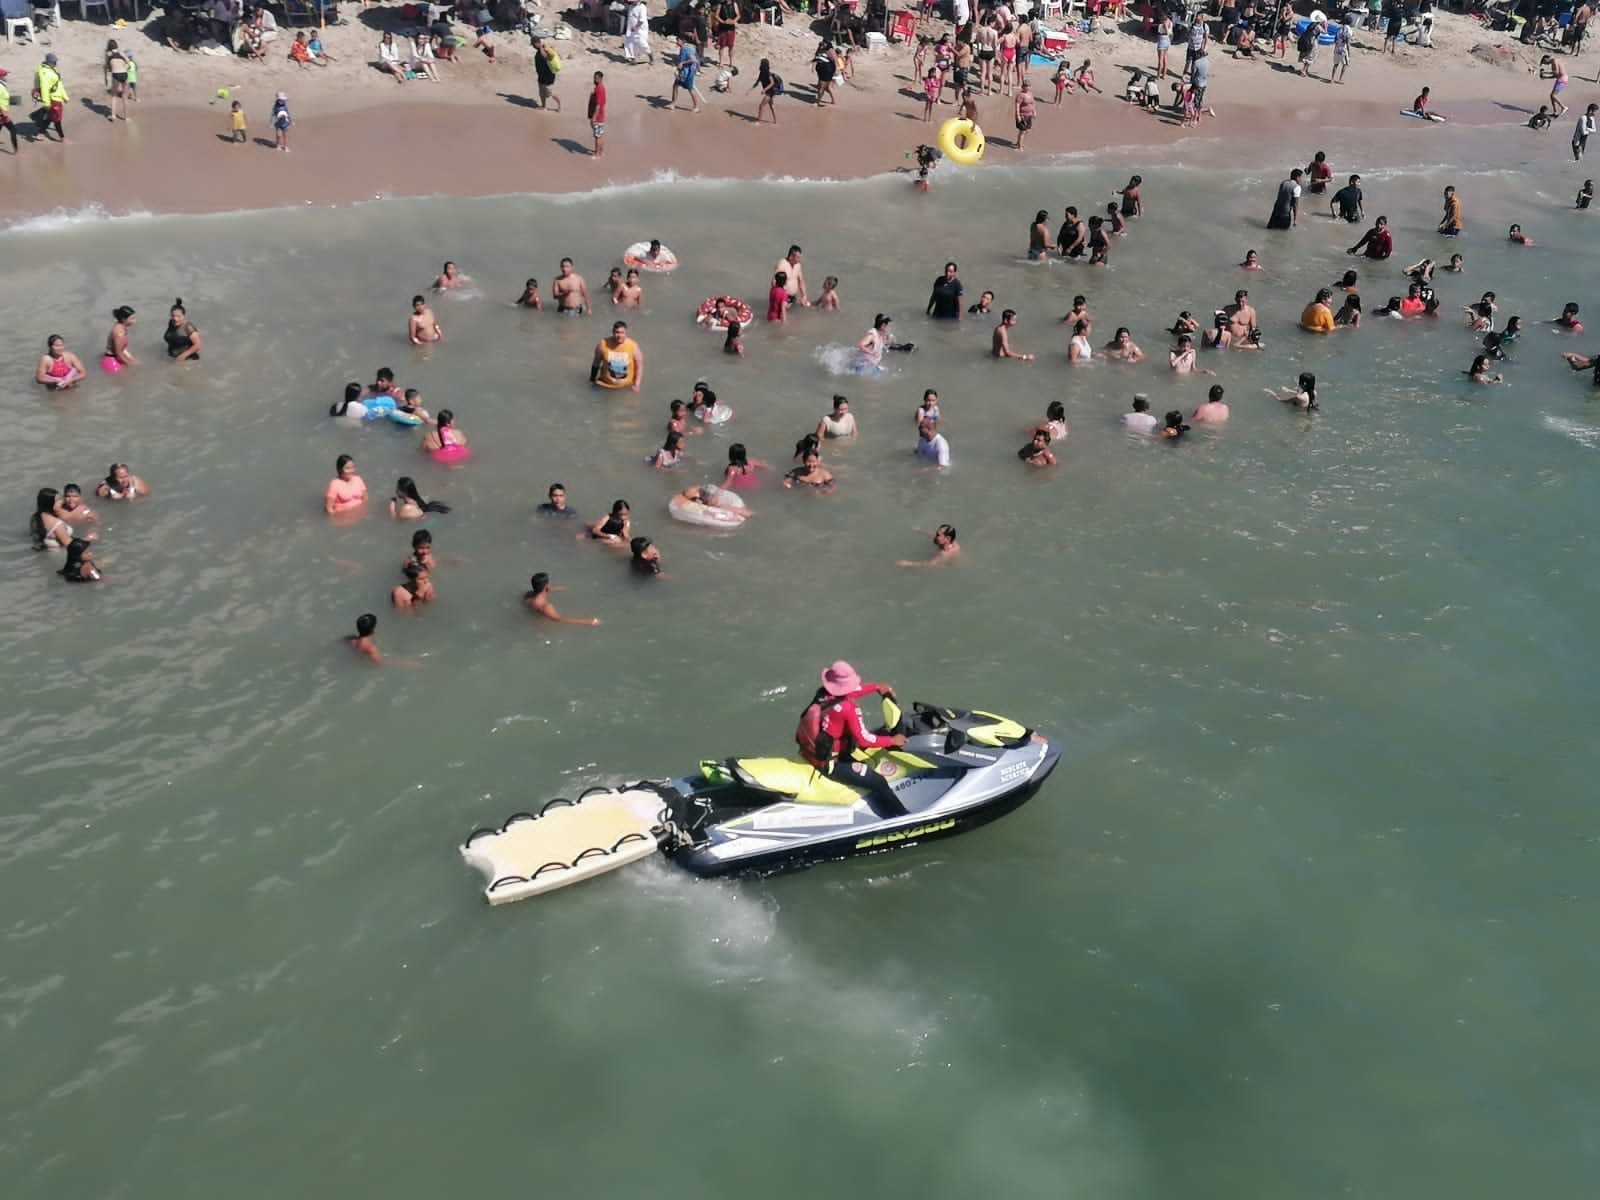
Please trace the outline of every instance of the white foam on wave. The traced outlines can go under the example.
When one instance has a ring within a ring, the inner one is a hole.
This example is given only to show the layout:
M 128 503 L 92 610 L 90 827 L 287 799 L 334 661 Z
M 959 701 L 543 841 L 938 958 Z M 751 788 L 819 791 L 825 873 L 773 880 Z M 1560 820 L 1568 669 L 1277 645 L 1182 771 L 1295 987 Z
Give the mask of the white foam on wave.
M 1553 414 L 1542 414 L 1542 420 L 1545 427 L 1559 433 L 1588 448 L 1600 448 L 1600 426 Z
M 859 356 L 856 348 L 852 345 L 836 343 L 829 343 L 817 347 L 813 352 L 813 358 L 828 374 L 837 376 L 861 374 L 854 369 Z
M 59 232 L 105 222 L 128 222 L 153 220 L 157 215 L 143 209 L 122 213 L 110 213 L 96 202 L 76 209 L 58 208 L 50 212 L 24 218 L 0 230 L 0 235 L 9 236 Z

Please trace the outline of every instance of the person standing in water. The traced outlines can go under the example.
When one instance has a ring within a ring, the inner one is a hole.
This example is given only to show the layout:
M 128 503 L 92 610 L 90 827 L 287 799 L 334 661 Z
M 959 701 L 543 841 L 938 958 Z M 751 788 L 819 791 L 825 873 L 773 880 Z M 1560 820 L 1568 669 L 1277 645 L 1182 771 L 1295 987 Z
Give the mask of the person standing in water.
M 163 336 L 169 358 L 179 362 L 188 361 L 198 361 L 202 343 L 199 331 L 188 318 L 181 296 L 173 301 L 169 315 L 169 324 Z
M 585 317 L 593 308 L 585 279 L 575 272 L 572 258 L 561 258 L 557 277 L 551 285 L 551 293 L 556 302 L 558 313 Z
M 1286 230 L 1296 226 L 1298 218 L 1298 202 L 1302 194 L 1301 181 L 1303 174 L 1302 169 L 1296 168 L 1291 171 L 1289 178 L 1280 183 L 1272 212 L 1267 225 L 1268 229 Z
M 364 613 L 357 617 L 355 635 L 345 637 L 344 642 L 352 651 L 364 657 L 374 664 L 382 665 L 383 657 L 375 645 L 374 638 L 377 626 L 377 616 L 371 613 Z
M 1600 110 L 1600 105 L 1590 104 L 1579 118 L 1572 139 L 1572 149 L 1574 161 L 1579 161 L 1583 157 L 1589 137 L 1596 132 L 1596 115 Z M 1581 203 L 1579 207 L 1587 207 Z
M 1017 324 L 1017 315 L 1014 309 L 1005 309 L 1002 314 L 1000 323 L 993 330 L 991 356 L 1000 359 L 1015 359 L 1023 361 L 1034 361 L 1034 354 L 1015 352 L 1010 344 L 1009 337 L 1010 330 Z
M 598 617 L 578 618 L 562 616 L 555 607 L 550 597 L 552 591 L 565 589 L 552 587 L 548 573 L 538 572 L 530 577 L 530 590 L 525 593 L 523 600 L 526 607 L 535 615 L 556 623 L 572 624 L 597 628 L 602 622 Z
M 1447 186 L 1444 190 L 1442 216 L 1438 226 L 1438 233 L 1444 236 L 1456 237 L 1463 231 L 1462 205 L 1453 186 Z
M 423 295 L 419 294 L 412 298 L 412 313 L 408 322 L 408 337 L 413 345 L 443 341 L 444 335 L 435 315 L 427 304 Z
M 639 392 L 642 383 L 643 361 L 642 351 L 629 335 L 627 323 L 619 321 L 614 323 L 611 334 L 597 344 L 590 372 L 590 380 L 593 385 L 610 390 L 630 389 Z

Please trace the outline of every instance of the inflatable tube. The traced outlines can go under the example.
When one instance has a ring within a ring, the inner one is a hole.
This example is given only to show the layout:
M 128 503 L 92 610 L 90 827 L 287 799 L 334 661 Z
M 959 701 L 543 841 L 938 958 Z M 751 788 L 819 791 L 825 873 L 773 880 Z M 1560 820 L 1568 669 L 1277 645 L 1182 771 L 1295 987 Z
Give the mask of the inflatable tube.
M 430 452 L 434 461 L 446 465 L 464 462 L 471 457 L 472 451 L 468 446 L 457 444 L 443 446 Z
M 945 121 L 940 127 L 937 140 L 939 148 L 947 158 L 959 165 L 968 166 L 976 165 L 982 158 L 986 144 L 981 128 L 974 123 L 962 118 L 952 118 Z
M 1411 109 L 1401 109 L 1400 115 L 1412 118 L 1433 122 L 1443 123 L 1447 120 L 1443 115 L 1421 112 Z
M 100 364 L 102 370 L 107 373 L 113 374 L 121 372 L 124 368 L 124 364 L 118 359 L 111 355 L 106 355 L 102 357 Z
M 629 246 L 624 252 L 622 260 L 625 266 L 643 270 L 659 272 L 669 272 L 679 266 L 676 257 L 665 245 L 661 246 L 659 257 L 653 258 L 649 257 L 650 241 L 640 241 Z
M 406 426 L 418 426 L 424 424 L 423 419 L 414 413 L 402 411 L 398 408 L 391 408 L 385 412 L 389 419 L 398 424 Z
M 694 416 L 705 424 L 712 425 L 718 425 L 726 423 L 731 420 L 734 414 L 733 409 L 728 405 L 720 402 L 708 407 L 702 406 L 694 409 Z
M 735 319 L 743 326 L 748 326 L 754 315 L 750 305 L 738 298 L 729 296 L 707 297 L 698 309 L 696 323 L 717 331 L 725 331 L 727 327 L 726 315 L 728 310 L 732 310 Z
M 697 501 L 690 500 L 680 494 L 673 496 L 668 505 L 669 513 L 673 518 L 686 523 L 712 528 L 728 529 L 740 527 L 745 519 L 728 510 L 732 508 L 742 509 L 746 507 L 741 498 L 723 489 L 728 502 L 727 506 L 709 506 Z
M 1297 38 L 1304 33 L 1306 29 L 1320 21 L 1325 21 L 1324 15 L 1319 11 L 1313 11 L 1309 20 L 1304 18 L 1299 19 L 1294 26 L 1294 31 Z M 1323 33 L 1319 35 L 1317 40 L 1319 45 L 1333 45 L 1336 39 L 1334 34 L 1325 28 Z
M 376 395 L 358 402 L 364 407 L 364 415 L 361 419 L 369 421 L 378 419 L 392 413 L 396 407 L 393 397 L 386 395 Z M 353 403 L 347 411 L 347 415 L 356 407 Z

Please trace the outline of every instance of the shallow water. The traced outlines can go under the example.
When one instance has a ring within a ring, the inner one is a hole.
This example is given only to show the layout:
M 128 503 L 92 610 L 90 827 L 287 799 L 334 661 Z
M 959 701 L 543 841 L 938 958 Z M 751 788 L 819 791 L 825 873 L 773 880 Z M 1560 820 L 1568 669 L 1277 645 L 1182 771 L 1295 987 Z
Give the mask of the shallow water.
M 29 229 L 1 235 L 11 296 L 0 378 L 26 379 L 45 332 L 60 331 L 92 366 L 113 305 L 135 304 L 144 366 L 55 399 L 11 388 L 0 644 L 14 684 L 0 706 L 10 784 L 0 818 L 1 1014 L 11 1032 L 0 1162 L 11 1197 L 330 1194 L 569 1188 L 593 1195 L 813 1195 L 820 1189 L 930 1196 L 1578 1195 L 1595 1170 L 1592 1021 L 1594 820 L 1582 805 L 1597 758 L 1578 721 L 1594 700 L 1587 647 L 1600 415 L 1556 354 L 1573 340 L 1530 328 L 1503 389 L 1463 381 L 1474 345 L 1453 314 L 1487 287 L 1531 323 L 1587 296 L 1597 259 L 1570 172 L 1368 173 L 1369 211 L 1395 223 L 1398 259 L 1363 276 L 1369 309 L 1397 290 L 1400 263 L 1461 249 L 1469 274 L 1438 282 L 1448 316 L 1435 326 L 1383 322 L 1315 344 L 1292 324 L 1359 232 L 1320 218 L 1288 236 L 1261 231 L 1276 180 L 1145 168 L 1148 213 L 1103 272 L 1017 263 L 1032 211 L 1104 203 L 1126 173 L 1077 168 L 944 174 L 930 197 L 893 178 L 843 186 L 672 184 L 583 198 L 455 200 Z M 560 896 L 490 912 L 453 846 L 471 827 L 592 783 L 680 772 L 703 756 L 783 749 L 817 670 L 840 655 L 912 696 L 1008 712 L 1064 739 L 1063 765 L 1033 803 L 982 832 L 932 848 L 767 880 L 702 884 L 655 863 Z M 594 395 L 584 380 L 602 324 L 513 311 L 518 285 L 570 253 L 596 287 L 622 245 L 657 233 L 687 265 L 645 285 L 643 395 Z M 828 452 L 836 494 L 752 493 L 753 522 L 725 536 L 667 521 L 670 492 L 717 471 L 734 439 L 777 467 L 838 390 L 851 396 L 865 434 Z M 1269 348 L 1213 358 L 1235 419 L 1170 446 L 1125 439 L 1114 422 L 1135 390 L 1188 411 L 1212 380 L 1169 377 L 1162 331 L 1180 307 L 1202 316 L 1248 285 Z M 21 536 L 36 487 L 92 480 L 125 458 L 158 496 L 106 515 L 100 557 L 118 587 L 67 589 Z M 331 528 L 318 503 L 337 453 L 352 452 L 376 500 L 405 472 L 455 510 L 433 519 L 440 601 L 411 619 L 384 605 L 412 530 L 380 516 Z M 804 244 L 809 282 L 840 274 L 846 311 L 752 331 L 741 363 L 688 321 L 705 294 L 758 296 L 788 241 Z M 389 423 L 352 429 L 324 415 L 344 384 L 384 364 L 457 416 L 477 455 L 446 472 Z M 555 478 L 586 515 L 625 495 L 672 578 L 638 586 L 619 559 L 529 515 Z M 943 259 L 1018 311 L 1031 365 L 986 360 L 989 321 L 935 329 L 918 314 Z M 676 474 L 645 469 L 670 401 L 705 375 L 737 411 Z M 1157 363 L 1066 368 L 1060 316 L 1076 290 L 1089 294 L 1097 345 L 1124 323 Z M 878 378 L 829 377 L 817 348 L 854 340 L 881 309 L 919 349 Z M 403 342 L 407 302 L 449 254 L 477 279 L 477 295 L 436 302 L 449 342 L 421 352 Z M 1064 399 L 1073 429 L 1057 472 L 1024 472 L 1012 455 L 1050 398 Z M 939 387 L 956 465 L 944 476 L 915 471 L 913 408 L 927 385 Z M 553 572 L 563 612 L 603 617 L 601 630 L 533 626 L 518 605 L 531 570 Z M 181 293 L 208 341 L 201 365 L 158 362 L 164 304 Z M 335 643 L 370 608 L 385 652 L 422 668 L 366 670 Z M 899 570 L 941 520 L 958 525 L 965 562 L 939 573 Z M 1444 181 L 1466 194 L 1470 235 L 1453 247 L 1430 234 Z M 1314 369 L 1324 411 L 1307 419 L 1261 394 Z M 1515 251 L 1497 238 L 1512 219 L 1549 246 Z M 1250 277 L 1232 267 L 1254 245 L 1270 269 Z

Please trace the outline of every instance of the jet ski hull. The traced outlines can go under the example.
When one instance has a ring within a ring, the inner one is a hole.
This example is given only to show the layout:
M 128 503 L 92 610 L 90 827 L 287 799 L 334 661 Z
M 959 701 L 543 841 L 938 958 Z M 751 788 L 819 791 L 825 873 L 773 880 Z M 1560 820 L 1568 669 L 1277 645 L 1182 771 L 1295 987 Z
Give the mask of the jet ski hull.
M 909 733 L 904 747 L 872 752 L 864 761 L 877 786 L 847 786 L 799 761 L 783 759 L 737 759 L 702 764 L 702 777 L 674 780 L 668 805 L 678 835 L 664 850 L 677 864 L 700 876 L 774 872 L 907 847 L 963 833 L 1015 810 L 1040 789 L 1059 761 L 1060 744 L 1020 725 L 986 714 L 918 705 L 915 716 L 899 727 Z
M 914 814 L 891 823 L 883 822 L 830 836 L 746 850 L 733 857 L 721 857 L 709 842 L 668 851 L 668 857 L 681 867 L 704 878 L 773 874 L 861 856 L 887 853 L 962 834 L 1011 813 L 1031 798 L 1043 784 L 1048 769 L 1036 780 L 973 808 L 949 814 Z

